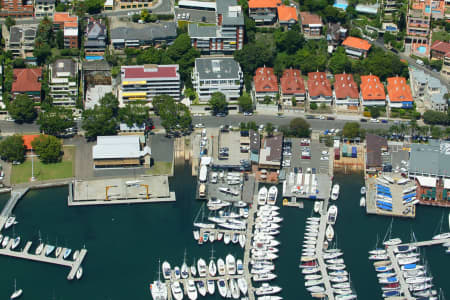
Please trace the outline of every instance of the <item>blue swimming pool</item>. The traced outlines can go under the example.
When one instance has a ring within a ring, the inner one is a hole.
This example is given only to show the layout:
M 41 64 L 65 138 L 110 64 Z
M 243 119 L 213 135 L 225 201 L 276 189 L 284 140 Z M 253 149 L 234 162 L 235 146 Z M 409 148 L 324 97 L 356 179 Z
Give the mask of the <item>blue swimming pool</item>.
M 337 8 L 339 8 L 345 10 L 346 10 L 346 9 L 348 5 L 349 4 L 341 3 L 334 3 L 334 4 L 333 6 Z
M 386 30 L 389 31 L 397 31 L 397 28 L 392 26 L 386 26 Z
M 103 56 L 86 56 L 85 59 L 88 60 L 102 60 L 103 58 Z
M 428 4 L 425 8 L 425 12 L 428 13 L 432 12 L 431 11 L 431 9 L 429 5 Z
M 417 49 L 417 51 L 423 54 L 426 53 L 426 47 L 424 46 L 419 46 Z

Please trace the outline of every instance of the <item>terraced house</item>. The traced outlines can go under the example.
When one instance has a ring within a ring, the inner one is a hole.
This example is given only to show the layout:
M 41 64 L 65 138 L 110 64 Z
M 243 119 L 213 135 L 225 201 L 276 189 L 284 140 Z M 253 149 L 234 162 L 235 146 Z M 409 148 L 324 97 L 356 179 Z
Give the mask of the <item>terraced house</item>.
M 78 96 L 78 64 L 72 59 L 59 59 L 49 66 L 49 77 L 50 95 L 53 101 L 53 105 L 71 106 L 75 106 Z
M 379 77 L 374 75 L 368 75 L 364 76 L 361 76 L 360 94 L 361 104 L 364 106 L 386 106 L 386 96 L 384 86 L 380 81 Z
M 328 105 L 332 105 L 332 94 L 331 83 L 327 78 L 325 72 L 308 72 L 308 100 L 310 104 L 315 103 L 318 105 L 323 104 Z
M 387 79 L 388 86 L 387 84 L 388 95 L 387 99 L 390 108 L 413 108 L 413 99 L 410 86 L 406 83 L 406 79 L 403 77 L 399 77 L 397 76 L 388 78 Z

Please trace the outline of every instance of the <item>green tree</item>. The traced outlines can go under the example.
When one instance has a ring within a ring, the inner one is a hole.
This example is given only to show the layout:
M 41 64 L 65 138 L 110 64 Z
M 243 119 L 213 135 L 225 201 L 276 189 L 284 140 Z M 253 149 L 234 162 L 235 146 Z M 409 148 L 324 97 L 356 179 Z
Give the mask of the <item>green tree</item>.
M 153 98 L 152 103 L 153 108 L 156 115 L 159 115 L 159 111 L 162 104 L 163 105 L 164 103 L 168 103 L 174 100 L 173 99 L 173 98 L 167 95 L 158 95 Z
M 328 66 L 330 70 L 333 74 L 340 74 L 346 72 L 348 73 L 351 72 L 351 67 L 352 67 L 351 63 L 349 59 L 345 53 L 345 51 L 343 47 L 338 47 L 336 51 L 333 53 L 328 65 Z
M 285 31 L 277 30 L 274 34 L 275 43 L 277 52 L 285 52 L 288 54 L 293 54 L 299 49 L 303 47 L 305 43 L 305 39 L 297 30 L 293 30 Z
M 117 119 L 113 112 L 110 108 L 102 106 L 96 106 L 92 109 L 88 109 L 83 112 L 82 117 L 82 127 L 85 132 L 85 136 L 87 140 L 94 140 L 98 136 L 111 135 L 115 135 L 117 131 Z
M 196 99 L 197 97 L 197 95 L 194 89 L 190 88 L 187 88 L 185 91 L 185 97 L 189 98 L 192 101 Z
M 138 103 L 127 103 L 126 106 L 120 109 L 119 112 L 120 121 L 127 124 L 130 128 L 133 124 L 137 124 L 138 126 L 142 124 L 146 124 L 148 122 L 149 116 L 149 107 L 144 104 L 146 103 L 142 103 L 136 102 Z
M 240 107 L 243 112 L 251 112 L 253 109 L 253 103 L 252 99 L 250 95 L 246 93 L 242 93 L 244 94 L 238 98 L 238 103 Z
M 256 42 L 247 44 L 240 50 L 234 52 L 234 57 L 240 64 L 243 69 L 244 73 L 249 74 L 253 74 L 258 67 L 262 67 L 264 65 L 271 66 L 273 62 L 274 58 L 274 49 L 267 46 L 267 42 L 263 40 L 257 40 Z
M 273 136 L 273 135 L 275 128 L 273 124 L 269 122 L 268 122 L 265 127 L 265 130 L 267 134 L 269 137 Z
M 118 115 L 119 107 L 119 103 L 117 98 L 114 94 L 110 93 L 107 93 L 101 98 L 99 102 L 101 106 L 108 108 L 112 111 L 113 115 L 116 116 Z
M 62 134 L 69 128 L 73 127 L 75 124 L 73 114 L 73 110 L 71 109 L 59 106 L 52 106 L 48 111 L 43 111 L 39 114 L 39 118 L 37 122 L 40 126 L 40 131 L 50 135 L 57 136 Z
M 64 49 L 64 34 L 63 30 L 58 30 L 56 33 L 56 38 L 55 36 L 56 42 L 58 49 Z
M 176 102 L 172 97 L 165 95 L 164 95 L 153 98 L 153 106 L 155 110 L 159 115 L 161 120 L 161 124 L 167 131 L 176 130 L 187 130 L 191 128 L 192 122 L 192 117 L 190 113 L 189 108 L 185 105 L 181 103 Z
M 380 112 L 379 108 L 375 106 L 371 106 L 369 109 L 369 110 L 371 117 L 376 119 L 377 118 L 380 116 Z
M 254 131 L 258 130 L 258 127 L 254 121 L 250 121 L 249 123 L 248 121 L 247 128 L 250 130 L 254 130 Z
M 33 149 L 43 163 L 55 163 L 61 160 L 62 153 L 62 145 L 61 141 L 57 138 L 53 136 L 49 135 L 42 135 L 38 136 L 31 142 Z
M 432 126 L 431 129 L 431 135 L 433 139 L 439 139 L 441 138 L 443 134 L 442 129 L 438 126 Z
M 309 137 L 310 135 L 310 125 L 305 119 L 301 118 L 293 118 L 289 124 L 289 130 L 292 135 L 296 137 Z
M 10 162 L 16 161 L 23 162 L 25 159 L 25 149 L 22 136 L 18 135 L 12 135 L 14 136 L 9 136 L 3 139 L 4 140 L 0 142 L 0 157 L 4 160 L 6 160 Z
M 223 93 L 219 92 L 216 92 L 212 94 L 210 100 L 209 99 L 209 104 L 211 107 L 214 115 L 218 113 L 221 113 L 226 111 L 228 103 L 227 105 L 227 102 L 226 97 Z
M 312 110 L 316 110 L 318 107 L 316 103 L 315 102 L 311 102 L 310 105 L 310 109 Z
M 6 25 L 8 30 L 11 30 L 9 29 L 13 26 L 17 24 L 16 23 L 15 19 L 11 18 L 13 17 L 7 16 L 5 20 L 5 25 Z
M 348 122 L 344 125 L 342 133 L 344 137 L 350 138 L 354 138 L 359 137 L 361 136 L 360 131 L 361 131 L 360 124 L 357 122 Z
M 297 101 L 295 97 L 296 96 L 292 96 L 291 101 L 292 106 L 296 106 L 297 105 Z
M 449 118 L 447 114 L 442 112 L 427 110 L 423 115 L 423 119 L 426 124 L 437 125 L 447 125 L 449 122 Z
M 84 3 L 85 6 L 88 13 L 91 14 L 96 14 L 100 13 L 104 5 L 105 0 L 85 0 Z
M 270 96 L 266 95 L 264 98 L 262 103 L 267 105 L 272 103 L 272 98 Z
M 169 46 L 166 53 L 166 57 L 163 57 L 162 63 L 167 64 L 171 62 L 174 62 L 179 65 L 180 78 L 184 81 L 187 87 L 191 87 L 190 77 L 196 58 L 200 57 L 200 52 L 191 46 L 191 41 L 189 36 L 186 32 L 185 34 L 180 34 L 175 40 L 173 44 Z
M 33 122 L 37 116 L 37 112 L 34 106 L 34 101 L 28 95 L 24 94 L 22 95 L 18 95 L 14 100 L 9 103 L 8 107 L 8 111 L 11 116 L 15 121 L 19 123 L 28 122 Z

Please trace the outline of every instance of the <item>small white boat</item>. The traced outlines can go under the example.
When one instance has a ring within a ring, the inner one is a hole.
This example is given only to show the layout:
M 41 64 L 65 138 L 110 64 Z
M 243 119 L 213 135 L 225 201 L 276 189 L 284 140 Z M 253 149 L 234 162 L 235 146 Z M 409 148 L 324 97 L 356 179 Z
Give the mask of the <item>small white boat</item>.
M 329 275 L 332 276 L 348 276 L 348 272 L 344 270 L 339 270 L 337 271 L 329 272 Z
M 340 187 L 337 183 L 333 185 L 331 195 L 330 199 L 331 198 L 333 200 L 337 200 L 339 196 Z
M 328 264 L 342 264 L 344 263 L 344 259 L 342 258 L 336 258 L 334 259 L 329 259 L 325 261 L 327 265 Z
M 302 274 L 314 274 L 319 272 L 321 270 L 317 267 L 314 267 L 310 268 L 303 268 L 302 270 Z
M 70 255 L 72 251 L 72 249 L 67 248 L 64 253 L 63 255 L 63 259 L 64 259 L 66 260 Z
M 207 280 L 207 288 L 208 292 L 210 295 L 214 294 L 215 290 L 215 284 L 214 280 Z
M 346 268 L 345 264 L 333 264 L 331 265 L 327 265 L 326 267 L 331 270 L 344 270 Z
M 180 279 L 181 277 L 181 272 L 179 267 L 177 266 L 175 266 L 174 269 L 174 275 L 176 279 Z
M 369 254 L 374 255 L 380 255 L 385 254 L 387 253 L 385 249 L 377 249 L 369 251 Z
M 228 291 L 228 287 L 227 289 L 226 283 L 224 279 L 220 279 L 217 281 L 217 285 L 219 292 L 219 294 L 224 298 L 226 298 Z
M 173 297 L 176 300 L 182 300 L 184 295 L 180 285 L 179 281 L 174 281 L 171 285 L 171 289 Z
M 337 206 L 335 205 L 331 205 L 328 210 L 327 217 L 327 223 L 330 224 L 334 225 L 336 221 L 338 212 Z
M 11 227 L 13 224 L 14 226 L 15 220 L 15 216 L 12 216 L 8 217 L 5 223 L 4 228 L 7 229 Z
M 240 290 L 243 295 L 246 295 L 248 290 L 247 280 L 246 282 L 245 278 L 241 277 L 237 279 L 237 283 Z
M 207 268 L 206 263 L 204 259 L 200 258 L 197 262 L 197 270 L 200 277 L 206 277 L 207 273 Z
M 326 227 L 326 232 L 325 232 L 327 240 L 330 241 L 333 239 L 334 235 L 334 230 L 331 224 L 328 224 L 327 229 Z
M 166 261 L 165 260 L 162 264 L 162 271 L 164 279 L 167 280 L 171 279 L 171 268 L 170 264 Z
M 244 248 L 245 247 L 246 237 L 244 234 L 240 234 L 239 237 L 239 243 L 242 248 Z
M 240 293 L 240 291 L 235 279 L 233 278 L 232 277 L 229 281 L 229 289 L 231 292 L 232 298 L 235 299 L 239 299 Z
M 4 248 L 7 246 L 10 240 L 11 239 L 7 236 L 6 235 L 3 239 L 1 246 Z
M 230 275 L 234 275 L 236 272 L 236 265 L 234 256 L 230 254 L 229 253 L 226 257 L 225 261 L 226 263 L 226 269 L 228 274 Z
M 325 291 L 325 288 L 321 286 L 312 286 L 305 289 L 308 289 L 306 290 L 312 293 L 320 293 Z
M 198 293 L 195 284 L 194 280 L 187 280 L 187 295 L 190 300 L 196 300 L 198 297 Z
M 238 275 L 242 275 L 244 273 L 244 269 L 243 262 L 241 259 L 237 259 L 236 261 L 236 265 L 237 273 Z
M 73 255 L 73 260 L 76 261 L 80 253 L 80 251 L 78 250 L 76 250 Z
M 268 196 L 268 192 L 267 188 L 263 186 L 259 191 L 258 194 L 258 205 L 265 205 L 267 201 Z
M 224 242 L 226 245 L 230 243 L 231 239 L 231 237 L 230 233 L 226 232 L 224 235 Z
M 264 295 L 270 295 L 278 293 L 282 290 L 282 288 L 278 286 L 272 286 L 267 283 L 263 283 L 261 286 L 261 287 L 255 289 L 255 293 L 257 296 Z
M 18 298 L 23 294 L 23 290 L 21 289 L 17 290 L 16 283 L 16 279 L 14 282 L 14 291 L 10 297 L 11 300 L 13 299 L 17 299 Z
M 15 238 L 11 247 L 12 251 L 13 250 L 20 244 L 21 239 L 19 236 Z
M 319 213 L 320 209 L 321 210 L 323 206 L 323 201 L 317 200 L 316 200 L 314 204 L 314 211 L 315 213 Z
M 322 284 L 323 284 L 323 280 L 319 279 L 315 279 L 317 280 L 309 280 L 305 281 L 305 287 L 316 286 Z
M 360 193 L 364 195 L 366 192 L 366 188 L 365 186 L 361 187 L 360 192 Z
M 247 203 L 243 201 L 240 200 L 235 202 L 232 204 L 236 207 L 246 207 L 247 205 Z
M 221 258 L 220 257 L 217 261 L 217 266 L 218 272 L 220 276 L 224 276 L 226 274 L 226 270 L 224 260 Z
M 60 255 L 62 251 L 62 247 L 57 247 L 55 251 L 55 257 L 58 258 L 59 258 Z
M 54 251 L 55 247 L 56 246 L 50 245 L 46 245 L 45 250 L 45 255 L 48 256 Z
M 83 268 L 80 266 L 77 271 L 76 273 L 76 277 L 78 280 L 81 279 L 81 278 L 83 274 Z
M 269 281 L 274 279 L 278 276 L 277 275 L 270 272 L 266 272 L 266 273 L 259 274 L 255 274 L 252 279 L 254 280 L 252 281 L 258 282 L 265 281 Z
M 191 265 L 189 268 L 191 275 L 191 276 L 195 277 L 197 275 L 197 271 L 195 265 Z
M 366 200 L 364 196 L 360 198 L 360 207 L 365 207 L 366 204 Z
M 199 239 L 199 237 L 200 235 L 198 230 L 193 230 L 193 233 L 194 239 L 198 241 Z
M 278 190 L 276 186 L 275 187 L 274 185 L 270 187 L 268 191 L 267 202 L 267 204 L 271 205 L 275 205 L 277 198 L 278 194 Z
M 336 283 L 332 284 L 332 288 L 344 289 L 345 288 L 350 288 L 350 283 L 348 282 L 344 282 L 342 283 Z
M 305 280 L 317 280 L 322 278 L 322 276 L 318 274 L 311 274 L 309 275 L 305 275 Z
M 218 232 L 217 236 L 217 240 L 220 241 L 223 239 L 224 233 L 222 232 Z
M 189 268 L 187 264 L 184 259 L 182 266 L 181 267 L 181 278 L 185 279 L 189 277 Z
M 208 266 L 210 276 L 215 277 L 217 272 L 217 268 L 216 264 L 212 258 L 209 263 L 209 268 Z
M 402 243 L 402 240 L 399 238 L 392 238 L 388 240 L 384 242 L 383 241 L 383 245 L 387 246 L 391 246 L 398 245 Z
M 207 287 L 206 287 L 204 282 L 200 280 L 196 282 L 196 287 L 198 291 L 198 293 L 202 296 L 206 296 L 207 292 Z M 214 284 L 213 282 L 213 286 L 214 288 Z
M 437 240 L 445 239 L 449 239 L 450 237 L 450 232 L 446 232 L 448 233 L 442 233 L 434 236 L 432 239 Z

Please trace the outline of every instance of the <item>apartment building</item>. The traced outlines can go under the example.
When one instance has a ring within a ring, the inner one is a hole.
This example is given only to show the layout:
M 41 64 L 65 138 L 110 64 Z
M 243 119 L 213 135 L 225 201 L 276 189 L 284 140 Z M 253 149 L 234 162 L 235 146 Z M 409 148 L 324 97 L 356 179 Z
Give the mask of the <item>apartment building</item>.
M 253 78 L 253 93 L 255 100 L 259 102 L 263 102 L 266 97 L 268 97 L 273 101 L 275 100 L 277 95 L 279 91 L 277 78 L 274 72 L 273 68 L 261 67 L 256 70 L 255 75 Z
M 302 33 L 305 35 L 305 38 L 318 38 L 322 37 L 322 33 L 323 27 L 322 20 L 320 16 L 309 12 L 300 12 L 300 20 Z
M 423 15 L 435 19 L 443 19 L 445 15 L 445 4 L 444 0 L 412 0 L 410 6 L 413 10 L 417 10 L 422 11 Z
M 367 41 L 363 39 L 351 36 L 349 36 L 343 41 L 342 45 L 344 46 L 346 54 L 351 57 L 354 58 L 363 58 L 367 57 L 367 55 L 371 47 L 371 44 Z
M 414 8 L 414 5 L 409 8 L 406 22 L 407 24 L 406 33 L 409 39 L 413 43 L 422 43 L 426 44 L 427 42 L 430 31 L 430 24 L 431 20 L 429 15 L 427 16 L 422 9 L 418 8 Z
M 54 13 L 56 4 L 56 0 L 34 0 L 34 6 L 35 12 L 34 12 L 36 17 L 43 17 L 47 16 L 48 17 L 52 17 Z
M 27 95 L 36 102 L 41 102 L 41 86 L 42 72 L 42 68 L 35 68 L 25 69 L 22 68 L 18 69 L 13 69 L 13 81 L 12 85 L 11 92 L 14 98 L 18 95 L 24 94 Z
M 6 26 L 2 26 L 2 35 L 5 40 L 6 49 L 12 52 L 13 57 L 27 58 L 32 58 L 35 42 L 38 24 L 23 24 L 19 25 L 15 25 L 10 27 L 9 33 Z
M 75 106 L 78 96 L 78 63 L 73 60 L 69 58 L 67 59 L 58 59 L 53 63 L 49 67 L 49 79 L 50 95 L 53 101 L 53 105 L 70 106 Z
M 422 100 L 426 109 L 431 110 L 441 111 L 442 112 L 447 111 L 448 107 L 448 103 L 444 96 L 448 91 L 446 87 L 440 80 L 425 73 L 421 70 L 413 68 L 410 68 L 410 78 L 412 94 L 414 98 Z
M 256 25 L 270 25 L 275 23 L 277 19 L 277 7 L 281 4 L 281 0 L 248 0 L 249 12 L 249 16 L 255 21 Z
M 218 0 L 216 4 L 217 5 L 216 12 L 216 26 L 201 26 L 197 23 L 190 23 L 188 27 L 188 33 L 191 39 L 192 46 L 202 52 L 211 54 L 218 53 L 232 54 L 234 51 L 242 49 L 244 38 L 244 15 L 241 8 L 235 0 Z
M 33 16 L 33 2 L 30 0 L 1 0 L 0 18 L 1 17 L 7 17 L 9 16 L 14 18 L 31 17 Z
M 359 106 L 359 93 L 357 85 L 355 82 L 352 74 L 342 74 L 335 74 L 334 91 L 334 95 L 336 107 L 339 110 L 357 110 Z
M 236 101 L 241 94 L 243 83 L 243 73 L 239 64 L 231 56 L 226 58 L 197 58 L 195 61 L 195 65 L 192 74 L 192 80 L 193 86 L 199 97 L 200 102 L 208 102 L 212 94 L 216 92 L 219 92 L 223 93 L 228 101 Z
M 366 76 L 361 76 L 360 95 L 361 104 L 364 106 L 386 106 L 386 96 L 384 86 L 380 81 L 379 77 L 374 75 L 364 75 Z
M 105 24 L 102 24 L 101 20 L 95 20 L 94 18 L 90 18 L 87 25 L 85 36 L 85 40 L 84 47 L 86 56 L 103 56 L 106 48 L 107 29 Z
M 450 53 L 447 53 L 444 57 L 442 68 L 440 73 L 441 73 L 442 76 L 448 80 L 450 80 Z
M 413 99 L 410 87 L 406 82 L 406 78 L 397 76 L 393 77 L 387 78 L 387 92 L 388 90 L 387 102 L 390 108 L 413 108 Z
M 450 55 L 450 43 L 438 40 L 436 40 L 431 46 L 430 50 L 430 55 L 432 59 L 445 59 L 443 58 L 447 55 Z
M 152 6 L 153 1 L 151 0 L 119 0 L 117 3 L 117 7 L 121 9 L 149 8 Z
M 292 102 L 294 98 L 297 104 L 304 103 L 306 98 L 306 90 L 304 80 L 301 74 L 301 70 L 289 68 L 283 71 L 283 74 L 280 80 L 281 94 L 281 99 L 283 104 L 289 106 L 293 104 Z
M 121 94 L 120 99 L 124 104 L 138 100 L 150 103 L 155 96 L 160 95 L 168 95 L 172 97 L 176 100 L 180 100 L 181 83 L 178 65 L 164 65 L 146 64 L 148 65 L 126 66 L 121 66 L 121 86 L 120 90 Z
M 64 36 L 64 48 L 79 48 L 78 37 L 78 16 L 70 16 L 68 12 L 55 12 L 53 19 L 53 27 L 54 31 L 63 30 Z
M 389 15 L 397 11 L 398 7 L 398 4 L 396 0 L 383 0 L 383 8 L 385 16 L 387 14 Z
M 331 84 L 327 77 L 325 72 L 308 72 L 308 98 L 309 104 L 314 103 L 318 105 L 322 104 L 331 105 L 332 103 L 332 93 Z
M 110 26 L 110 34 L 111 44 L 114 49 L 123 49 L 129 47 L 142 47 L 151 45 L 155 46 L 162 45 L 171 45 L 177 36 L 177 24 L 174 22 L 164 22 L 148 24 L 140 24 L 129 22 L 113 22 Z

